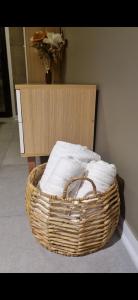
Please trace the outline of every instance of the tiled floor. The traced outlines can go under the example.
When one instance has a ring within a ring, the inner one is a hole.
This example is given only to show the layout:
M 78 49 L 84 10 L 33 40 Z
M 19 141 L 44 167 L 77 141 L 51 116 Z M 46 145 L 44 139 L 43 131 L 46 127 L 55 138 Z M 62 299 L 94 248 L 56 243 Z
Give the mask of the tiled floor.
M 73 272 L 86 273 L 136 273 L 137 271 L 117 233 L 113 237 L 109 244 L 102 250 L 93 254 L 82 257 L 66 257 L 52 253 L 44 249 L 35 239 L 32 235 L 25 211 L 24 194 L 26 181 L 28 173 L 27 163 L 25 158 L 21 158 L 19 152 L 19 147 L 18 128 L 17 121 L 11 119 L 7 120 L 0 119 L 0 272 L 15 273 L 20 273 L 24 272 L 29 273 L 75 273 Z

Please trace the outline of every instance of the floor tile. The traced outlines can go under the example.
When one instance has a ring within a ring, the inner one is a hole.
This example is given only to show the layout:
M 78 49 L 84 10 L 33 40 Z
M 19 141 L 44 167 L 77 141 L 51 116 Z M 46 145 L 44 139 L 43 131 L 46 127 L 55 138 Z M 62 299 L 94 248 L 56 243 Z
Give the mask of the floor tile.
M 28 173 L 28 170 L 26 166 L 20 165 L 16 165 L 14 166 L 2 166 L 0 169 L 0 216 L 8 216 L 22 214 L 24 213 L 25 197 L 25 190 Z
M 54 253 L 50 252 L 40 245 L 38 241 L 34 237 L 31 232 L 31 229 L 28 220 L 26 216 L 19 217 L 0 218 L 0 238 L 1 242 L 0 251 L 0 272 L 17 273 L 23 273 L 21 272 L 30 273 L 124 273 L 131 272 L 135 273 L 136 270 L 127 253 L 121 241 L 115 237 L 115 243 L 111 246 L 105 249 L 89 255 L 81 257 L 68 257 L 64 256 Z

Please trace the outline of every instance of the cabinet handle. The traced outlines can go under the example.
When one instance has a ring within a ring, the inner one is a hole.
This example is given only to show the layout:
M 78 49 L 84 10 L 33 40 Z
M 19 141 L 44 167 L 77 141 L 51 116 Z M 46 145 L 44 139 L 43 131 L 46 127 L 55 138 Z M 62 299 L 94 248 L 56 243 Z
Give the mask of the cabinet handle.
M 21 103 L 21 99 L 19 98 L 21 98 L 20 94 L 20 90 L 16 90 L 16 96 L 17 106 L 18 118 L 18 122 L 22 122 L 22 118 Z
M 24 150 L 24 142 L 23 129 L 22 123 L 18 123 L 19 127 L 19 132 L 20 146 L 20 152 L 22 155 L 25 151 Z

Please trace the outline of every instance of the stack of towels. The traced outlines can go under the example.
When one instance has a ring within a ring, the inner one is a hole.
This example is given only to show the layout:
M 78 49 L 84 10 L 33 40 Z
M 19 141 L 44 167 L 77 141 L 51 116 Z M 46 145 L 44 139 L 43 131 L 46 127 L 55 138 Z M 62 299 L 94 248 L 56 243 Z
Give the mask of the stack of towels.
M 52 150 L 46 167 L 39 183 L 39 187 L 41 191 L 48 194 L 60 196 L 62 197 L 65 185 L 74 177 L 80 177 L 85 176 L 93 180 L 96 186 L 97 192 L 106 192 L 113 183 L 115 179 L 116 175 L 116 168 L 114 164 L 110 164 L 102 160 L 100 155 L 90 150 L 85 146 L 74 144 L 69 143 L 62 141 L 57 141 Z M 74 182 L 69 186 L 68 195 L 70 197 L 74 197 L 79 198 L 89 196 L 93 191 L 92 186 L 89 181 L 83 180 L 83 181 L 79 180 Z

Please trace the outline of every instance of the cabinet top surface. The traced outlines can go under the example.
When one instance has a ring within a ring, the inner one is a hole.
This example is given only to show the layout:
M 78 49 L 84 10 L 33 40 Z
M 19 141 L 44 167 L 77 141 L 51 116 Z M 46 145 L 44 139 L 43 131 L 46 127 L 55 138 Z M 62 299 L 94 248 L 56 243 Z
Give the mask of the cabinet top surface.
M 89 88 L 87 87 L 92 88 L 96 88 L 96 85 L 92 84 L 16 84 L 15 87 L 15 89 L 33 88 L 43 88 L 41 87 L 45 88 L 49 87 L 49 86 L 53 88 L 54 87 L 61 87 L 63 88 L 66 87 L 64 88 L 69 87 L 77 87 L 81 88 L 81 87 L 85 88 L 83 87 Z

